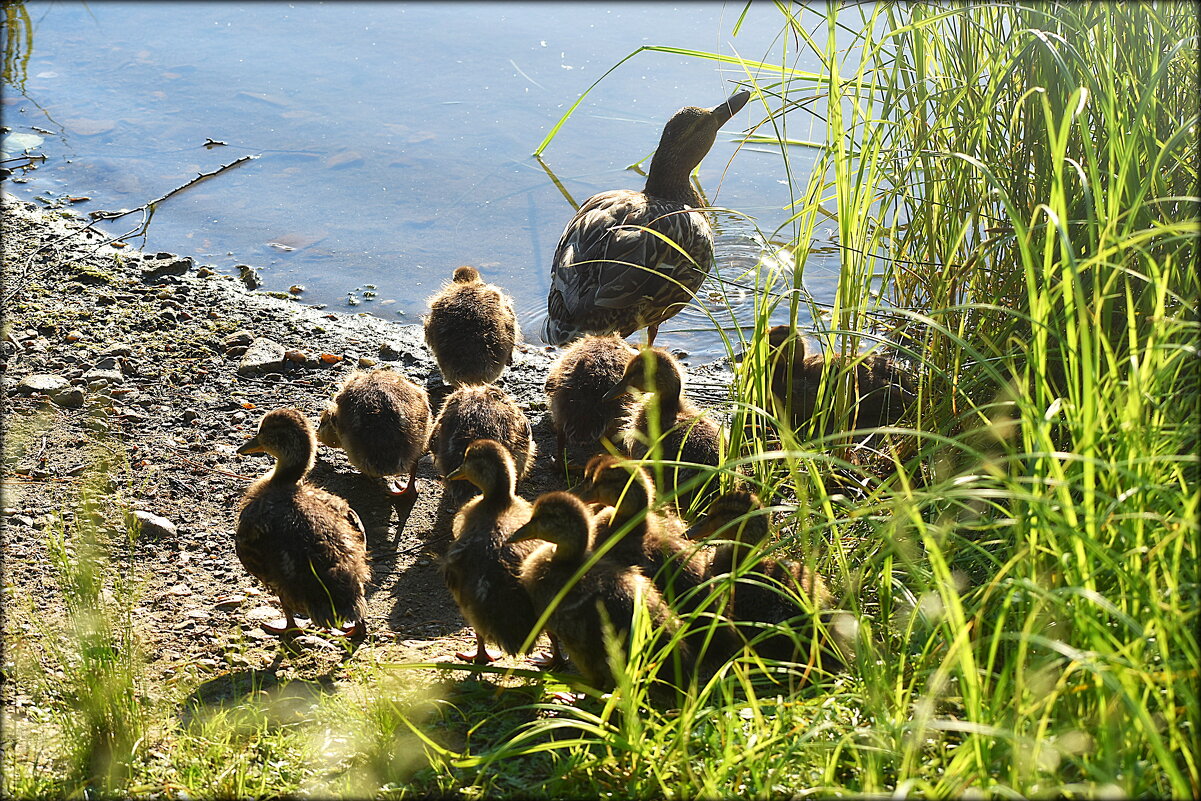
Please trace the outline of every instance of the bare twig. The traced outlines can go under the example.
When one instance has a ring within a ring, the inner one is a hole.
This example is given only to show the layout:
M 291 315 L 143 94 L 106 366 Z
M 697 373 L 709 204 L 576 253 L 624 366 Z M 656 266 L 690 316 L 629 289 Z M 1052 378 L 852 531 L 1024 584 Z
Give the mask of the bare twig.
M 200 173 L 195 177 L 159 197 L 133 209 L 119 211 L 117 212 L 101 210 L 90 212 L 89 217 L 93 220 L 106 220 L 117 219 L 139 211 L 148 211 L 152 214 L 154 207 L 178 193 L 205 180 L 248 161 L 259 158 L 259 155 L 247 154 L 208 173 Z

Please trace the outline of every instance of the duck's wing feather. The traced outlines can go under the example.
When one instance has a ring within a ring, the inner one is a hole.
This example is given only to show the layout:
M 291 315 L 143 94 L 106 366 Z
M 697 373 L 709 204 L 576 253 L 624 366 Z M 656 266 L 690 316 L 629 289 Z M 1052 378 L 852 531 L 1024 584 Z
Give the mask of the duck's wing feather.
M 588 318 L 597 312 L 608 319 L 615 312 L 629 312 L 625 316 L 645 317 L 648 309 L 665 309 L 686 303 L 712 263 L 712 241 L 709 225 L 703 214 L 691 212 L 687 206 L 654 198 L 638 192 L 620 190 L 592 196 L 581 208 L 565 230 L 553 260 L 549 315 L 559 321 L 577 323 L 581 329 L 595 328 Z M 663 319 L 679 309 L 674 307 Z

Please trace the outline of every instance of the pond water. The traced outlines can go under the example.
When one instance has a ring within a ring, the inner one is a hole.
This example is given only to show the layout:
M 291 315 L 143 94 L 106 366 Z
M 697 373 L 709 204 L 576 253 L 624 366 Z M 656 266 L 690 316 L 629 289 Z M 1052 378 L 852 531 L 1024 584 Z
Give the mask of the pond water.
M 303 302 L 417 323 L 429 297 L 459 264 L 472 264 L 514 295 L 527 341 L 538 342 L 554 248 L 573 207 L 598 190 L 642 187 L 643 177 L 630 168 L 653 152 L 664 122 L 682 105 L 714 106 L 733 93 L 744 72 L 735 66 L 674 54 L 640 52 L 593 89 L 544 153 L 544 165 L 530 155 L 558 119 L 595 80 L 640 46 L 668 46 L 714 52 L 817 70 L 815 57 L 794 57 L 795 42 L 778 39 L 783 19 L 772 6 L 752 7 L 734 36 L 743 4 L 295 3 L 30 3 L 33 35 L 20 86 L 4 86 L 4 122 L 13 133 L 37 136 L 48 161 L 6 188 L 24 199 L 89 196 L 76 210 L 133 208 L 243 155 L 260 156 L 183 192 L 158 206 L 143 246 L 178 251 L 230 273 L 238 263 L 258 268 L 266 291 L 304 285 Z M 739 147 L 742 133 L 764 119 L 764 106 L 755 99 L 723 129 L 698 178 L 711 203 L 749 215 L 718 217 L 718 274 L 733 279 L 775 250 L 758 236 L 754 222 L 768 237 L 788 219 L 790 198 L 781 155 L 767 147 Z M 687 351 L 695 364 L 726 352 L 706 312 L 698 304 L 662 326 L 658 343 Z M 828 248 L 804 264 L 805 287 L 820 301 L 833 297 L 839 257 Z M 788 121 L 793 138 L 822 140 L 821 120 L 793 115 Z M 726 283 L 735 319 L 747 320 L 751 293 Z M 711 310 L 730 325 L 716 276 L 702 291 Z M 794 179 L 802 186 L 816 151 L 794 150 Z M 101 226 L 115 235 L 137 227 L 136 214 Z

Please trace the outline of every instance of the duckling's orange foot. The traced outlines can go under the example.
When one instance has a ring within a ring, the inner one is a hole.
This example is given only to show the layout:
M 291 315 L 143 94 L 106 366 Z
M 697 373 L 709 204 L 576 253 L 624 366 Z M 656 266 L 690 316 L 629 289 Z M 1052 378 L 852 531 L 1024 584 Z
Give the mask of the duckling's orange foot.
M 274 636 L 289 638 L 295 637 L 304 630 L 293 622 L 290 626 L 286 621 L 282 626 L 264 622 L 259 625 L 263 631 Z
M 366 639 L 367 633 L 367 627 L 364 621 L 358 621 L 349 625 L 332 629 L 334 631 L 357 643 Z
M 417 487 L 415 478 L 411 476 L 403 490 L 399 487 L 398 483 L 391 480 L 387 481 L 387 489 L 394 500 L 401 501 L 411 501 L 416 499 L 417 495 Z
M 484 665 L 489 664 L 501 658 L 502 653 L 481 647 L 477 649 L 476 654 L 469 654 L 465 652 L 457 652 L 455 655 L 458 659 L 480 665 Z
M 541 670 L 548 671 L 557 671 L 566 668 L 566 661 L 560 654 L 554 654 L 540 653 L 530 657 L 529 661 L 536 667 Z

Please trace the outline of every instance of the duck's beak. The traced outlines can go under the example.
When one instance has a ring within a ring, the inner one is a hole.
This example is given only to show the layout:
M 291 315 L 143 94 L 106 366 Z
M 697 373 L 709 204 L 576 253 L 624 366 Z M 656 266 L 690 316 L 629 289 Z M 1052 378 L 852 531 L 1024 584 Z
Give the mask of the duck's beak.
M 507 540 L 507 543 L 514 543 L 536 539 L 540 539 L 539 527 L 534 521 L 530 521 L 513 532 Z
M 710 533 L 706 518 L 702 518 L 684 531 L 684 536 L 690 540 L 696 540 L 705 538 Z
M 462 465 L 459 466 L 459 467 L 453 470 L 444 477 L 444 481 L 464 480 L 468 480 L 468 476 L 466 475 Z
M 618 384 L 606 393 L 600 400 L 601 403 L 605 403 L 610 402 L 624 395 L 628 391 L 628 387 L 624 382 Z
M 259 436 L 256 435 L 239 447 L 235 453 L 242 455 L 265 452 L 259 440 Z
M 729 120 L 745 106 L 751 96 L 750 90 L 743 90 L 733 95 L 725 102 L 714 107 L 710 111 L 719 126 L 723 124 Z

